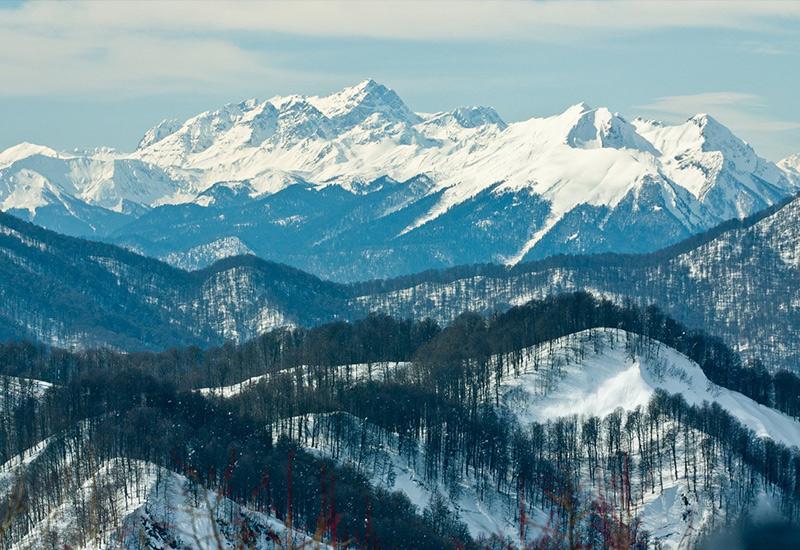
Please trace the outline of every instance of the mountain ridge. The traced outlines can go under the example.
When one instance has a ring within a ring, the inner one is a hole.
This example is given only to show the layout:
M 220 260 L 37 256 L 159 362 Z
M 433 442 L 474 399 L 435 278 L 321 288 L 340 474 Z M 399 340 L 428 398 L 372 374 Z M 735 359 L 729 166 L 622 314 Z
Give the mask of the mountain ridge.
M 195 115 L 183 122 L 166 119 L 146 132 L 133 153 L 108 151 L 63 154 L 35 145 L 23 145 L 0 152 L 0 203 L 3 209 L 57 231 L 107 240 L 182 265 L 200 267 L 217 257 L 197 255 L 198 248 L 226 239 L 236 239 L 255 254 L 341 281 L 400 275 L 438 267 L 486 261 L 512 264 L 560 253 L 647 252 L 667 246 L 733 217 L 742 218 L 777 202 L 800 189 L 791 158 L 776 164 L 767 161 L 710 115 L 698 115 L 681 124 L 668 125 L 637 118 L 630 121 L 606 108 L 579 103 L 553 116 L 506 123 L 491 107 L 461 107 L 433 114 L 414 113 L 394 91 L 371 79 L 327 96 L 278 96 L 265 100 L 252 99 Z M 236 189 L 249 217 L 209 199 L 208 192 L 225 187 Z M 267 243 L 295 239 L 292 251 L 278 252 Z M 294 188 L 299 185 L 310 191 L 299 203 Z M 387 198 L 386 180 L 401 182 Z M 44 184 L 55 193 L 35 195 Z M 183 220 L 177 225 L 171 218 L 178 211 Z M 387 258 L 385 265 L 372 261 L 376 257 Z M 152 226 L 154 236 L 142 238 Z
M 3 338 L 30 338 L 67 347 L 109 345 L 123 349 L 159 349 L 184 344 L 215 345 L 227 339 L 241 342 L 273 328 L 311 325 L 338 319 L 356 319 L 377 311 L 405 318 L 432 318 L 447 324 L 464 311 L 493 312 L 545 296 L 582 289 L 622 304 L 629 300 L 644 307 L 654 304 L 690 327 L 704 329 L 721 338 L 748 361 L 762 361 L 769 369 L 793 368 L 800 353 L 800 340 L 791 329 L 799 320 L 792 304 L 800 300 L 795 282 L 800 274 L 799 196 L 745 220 L 735 220 L 656 253 L 637 255 L 556 256 L 511 267 L 481 264 L 349 284 L 326 281 L 305 272 L 250 255 L 225 258 L 200 271 L 188 272 L 111 245 L 63 236 L 0 213 L 0 254 L 11 260 L 2 264 L 4 279 L 0 287 L 8 330 Z M 33 284 L 50 290 L 44 294 L 25 291 Z M 147 328 L 133 330 L 142 319 Z M 94 339 L 86 336 L 97 329 Z

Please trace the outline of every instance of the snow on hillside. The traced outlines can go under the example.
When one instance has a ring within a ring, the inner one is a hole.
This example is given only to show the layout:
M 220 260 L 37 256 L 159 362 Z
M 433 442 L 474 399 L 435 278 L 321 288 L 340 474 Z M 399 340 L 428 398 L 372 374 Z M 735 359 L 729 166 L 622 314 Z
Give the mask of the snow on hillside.
M 48 147 L 27 142 L 23 142 L 0 152 L 0 168 L 7 166 L 19 160 L 35 155 L 39 155 L 57 158 L 70 156 L 58 152 Z
M 290 542 L 308 545 L 316 544 L 308 535 L 289 529 L 277 519 L 241 506 L 209 490 L 198 488 L 185 477 L 147 462 L 113 459 L 103 463 L 65 500 L 52 508 L 45 519 L 31 526 L 28 535 L 12 545 L 12 549 L 32 549 L 55 543 L 77 549 L 140 548 L 239 548 L 248 540 L 248 548 L 261 549 L 283 548 Z M 93 502 L 93 517 L 98 524 L 86 524 L 81 507 Z
M 502 407 L 524 424 L 551 422 L 561 418 L 576 416 L 581 420 L 593 415 L 603 419 L 619 409 L 626 411 L 645 410 L 657 389 L 682 396 L 690 404 L 716 403 L 760 437 L 767 437 L 789 446 L 800 445 L 800 422 L 740 394 L 715 385 L 707 379 L 697 364 L 673 349 L 652 340 L 616 329 L 596 329 L 581 332 L 523 350 L 519 375 L 506 376 L 500 387 Z M 711 494 L 693 489 L 687 477 L 676 476 L 667 460 L 661 467 L 659 490 L 646 490 L 636 495 L 633 515 L 663 548 L 689 548 L 698 534 L 720 520 L 716 516 L 713 492 L 722 494 L 738 490 L 735 480 L 717 479 Z M 756 497 L 768 507 L 776 507 L 770 495 L 763 491 Z M 685 441 L 677 443 L 676 457 L 685 455 Z M 583 484 L 588 492 L 595 491 L 594 483 L 584 478 Z M 634 451 L 639 443 L 633 442 Z
M 777 166 L 786 173 L 789 178 L 793 181 L 796 187 L 800 188 L 800 154 L 793 154 L 777 163 Z
M 379 381 L 384 381 L 394 377 L 408 367 L 411 363 L 391 361 L 387 362 L 362 363 L 341 365 L 331 367 L 303 365 L 278 371 L 277 372 L 254 376 L 231 385 L 199 388 L 192 390 L 204 395 L 226 398 L 233 397 L 253 387 L 262 381 L 268 381 L 272 378 L 279 376 L 288 376 L 294 379 L 300 378 L 304 384 L 313 385 L 319 376 L 323 377 L 329 375 L 337 380 L 347 381 L 351 384 L 372 380 Z
M 682 395 L 689 404 L 716 403 L 761 437 L 768 437 L 790 446 L 800 443 L 800 422 L 708 381 L 698 366 L 688 358 L 658 342 L 616 329 L 599 329 L 580 332 L 523 350 L 512 368 L 505 357 L 505 368 L 519 373 L 506 375 L 500 380 L 501 409 L 509 412 L 526 429 L 531 423 L 548 424 L 564 418 L 598 416 L 601 420 L 618 411 L 646 410 L 657 389 Z M 445 476 L 430 478 L 426 473 L 425 443 L 413 443 L 366 420 L 341 413 L 307 415 L 280 420 L 272 428 L 274 434 L 288 437 L 310 451 L 349 465 L 366 475 L 374 485 L 403 492 L 422 510 L 438 495 L 465 524 L 474 537 L 497 535 L 517 542 L 520 530 L 515 520 L 518 504 L 516 495 L 495 490 L 492 484 L 467 474 L 452 485 Z M 737 480 L 717 476 L 701 491 L 689 476 L 678 473 L 678 465 L 688 456 L 687 443 L 704 439 L 705 435 L 687 426 L 675 443 L 673 460 L 659 460 L 655 477 L 644 480 L 634 468 L 632 504 L 627 517 L 637 519 L 661 548 L 686 548 L 722 519 L 715 506 L 716 495 L 733 495 L 742 490 Z M 580 469 L 577 489 L 585 501 L 595 499 L 613 506 L 609 491 L 584 464 Z M 549 525 L 547 512 L 537 507 L 531 512 L 528 535 L 532 541 Z M 664 419 L 660 434 L 649 433 L 649 445 L 676 432 L 671 420 Z M 768 490 L 762 489 L 753 497 L 768 506 L 775 506 Z M 643 460 L 635 438 L 630 440 L 632 457 Z M 723 449 L 714 447 L 713 452 L 720 454 L 711 463 L 723 463 Z M 698 476 L 703 477 L 705 465 L 696 465 Z M 425 433 L 417 436 L 426 442 Z
M 21 209 L 34 209 L 55 202 L 62 195 L 113 211 L 124 212 L 133 205 L 143 208 L 171 202 L 185 202 L 194 196 L 185 182 L 173 178 L 160 167 L 135 159 L 111 155 L 101 152 L 95 155 L 67 156 L 40 146 L 27 145 L 17 146 L 0 153 L 0 201 L 4 210 Z
M 765 160 L 757 155 L 751 146 L 740 139 L 718 121 L 708 114 L 698 114 L 682 124 L 672 126 L 637 120 L 636 125 L 639 133 L 650 141 L 661 153 L 663 172 L 671 179 L 679 183 L 699 199 L 721 219 L 743 217 L 752 212 L 752 201 L 771 196 L 775 201 L 781 191 L 798 189 L 776 165 Z M 781 189 L 775 189 L 776 182 L 781 182 Z
M 260 381 L 269 379 L 269 376 L 265 374 L 251 377 L 242 381 L 227 386 L 209 387 L 198 388 L 194 390 L 192 390 L 205 396 L 211 396 L 225 398 L 233 397 L 257 385 Z
M 41 399 L 53 385 L 49 382 L 33 379 L 8 376 L 0 376 L 0 408 L 8 406 L 14 406 L 14 404 L 26 398 Z
M 673 349 L 652 340 L 617 329 L 601 329 L 582 332 L 524 350 L 520 376 L 506 379 L 502 382 L 503 404 L 522 422 L 545 422 L 552 419 L 572 415 L 605 417 L 619 407 L 627 411 L 646 406 L 658 388 L 674 395 L 679 393 L 690 404 L 716 403 L 760 437 L 767 437 L 789 446 L 800 446 L 800 422 L 772 408 L 762 405 L 739 393 L 716 385 L 709 381 L 696 363 Z M 640 351 L 633 353 L 625 349 L 635 345 Z
M 174 252 L 165 256 L 162 260 L 176 267 L 187 270 L 197 270 L 212 264 L 217 261 L 228 257 L 241 255 L 254 254 L 252 250 L 242 241 L 236 237 L 225 237 L 211 242 L 193 247 L 183 252 Z
M 465 523 L 473 537 L 498 535 L 512 541 L 519 541 L 519 526 L 514 520 L 518 505 L 514 495 L 498 491 L 489 485 L 480 487 L 475 479 L 468 475 L 450 485 L 442 480 L 432 481 L 426 478 L 424 471 L 426 461 L 423 445 L 406 441 L 401 453 L 398 435 L 387 431 L 369 422 L 345 413 L 311 414 L 282 420 L 273 427 L 274 434 L 284 435 L 297 442 L 307 450 L 318 455 L 331 458 L 342 464 L 350 465 L 366 476 L 373 485 L 386 489 L 400 491 L 422 512 L 437 495 L 444 498 L 447 506 Z M 534 540 L 548 523 L 547 514 L 535 508 L 529 515 L 529 539 Z M 348 434 L 348 440 L 333 442 L 329 430 Z
M 800 276 L 800 198 L 796 198 L 751 225 L 729 230 L 662 258 L 652 265 L 640 266 L 621 258 L 608 268 L 598 269 L 590 262 L 584 267 L 558 261 L 547 267 L 531 264 L 516 271 L 476 270 L 442 279 L 419 277 L 390 289 L 375 288 L 351 299 L 352 307 L 365 311 L 379 311 L 400 317 L 431 318 L 447 324 L 466 310 L 489 313 L 561 293 L 582 290 L 620 305 L 631 299 L 641 307 L 656 303 L 669 315 L 688 326 L 720 337 L 747 362 L 759 360 L 774 372 L 779 369 L 796 370 L 800 344 L 800 332 L 791 329 L 797 325 L 800 302 L 800 286 L 794 283 Z

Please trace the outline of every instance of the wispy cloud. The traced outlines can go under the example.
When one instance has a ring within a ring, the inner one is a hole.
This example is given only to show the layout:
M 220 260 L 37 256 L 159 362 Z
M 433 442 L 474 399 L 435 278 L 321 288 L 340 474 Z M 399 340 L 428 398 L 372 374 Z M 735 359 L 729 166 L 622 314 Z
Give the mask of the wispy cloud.
M 777 19 L 800 18 L 800 3 L 774 2 L 727 2 L 722 10 L 717 2 L 560 2 L 550 1 L 490 2 L 327 1 L 223 2 L 91 2 L 30 2 L 11 9 L 0 9 L 0 74 L 4 74 L 0 95 L 84 94 L 112 92 L 133 94 L 151 91 L 189 90 L 235 80 L 279 78 L 295 70 L 274 61 L 269 52 L 249 48 L 247 39 L 279 34 L 328 37 L 353 37 L 407 40 L 506 40 L 551 41 L 586 40 L 587 33 L 614 30 L 638 32 L 656 28 L 711 27 L 751 28 L 770 24 Z
M 774 119 L 761 113 L 767 106 L 763 98 L 755 94 L 732 91 L 719 91 L 694 94 L 665 96 L 657 98 L 648 104 L 636 106 L 636 109 L 647 112 L 651 116 L 668 120 L 684 119 L 698 113 L 709 113 L 736 131 L 747 132 L 771 132 L 800 129 L 800 122 Z
M 84 1 L 67 3 L 39 2 L 25 4 L 10 17 L 19 25 L 31 24 L 51 29 L 80 26 L 95 28 L 201 31 L 269 31 L 320 36 L 354 36 L 439 39 L 489 37 L 533 38 L 532 31 L 542 32 L 550 28 L 645 29 L 673 27 L 724 27 L 749 28 L 761 26 L 771 18 L 800 17 L 800 5 L 794 2 L 776 1 L 726 1 L 722 10 L 719 1 L 678 2 L 653 0 L 647 2 L 595 1 L 541 1 L 433 2 L 418 0 L 372 2 L 360 0 L 339 0 L 275 1 L 266 3 L 201 1 L 190 2 L 174 1 L 159 2 L 157 9 L 152 3 L 131 1 L 99 2 Z
M 33 96 L 113 92 L 123 95 L 136 94 L 157 89 L 161 91 L 184 90 L 210 85 L 221 79 L 239 78 L 246 74 L 254 78 L 270 76 L 270 70 L 256 55 L 227 42 L 205 37 L 177 39 L 161 36 L 124 35 L 104 34 L 101 38 L 69 34 L 65 35 L 33 36 L 29 33 L 14 31 L 3 31 L 0 35 L 0 50 L 14 54 L 0 54 L 0 73 L 4 74 L 0 94 Z
M 800 56 L 800 44 L 778 41 L 771 42 L 747 40 L 738 44 L 738 49 L 744 52 L 758 54 L 768 56 Z

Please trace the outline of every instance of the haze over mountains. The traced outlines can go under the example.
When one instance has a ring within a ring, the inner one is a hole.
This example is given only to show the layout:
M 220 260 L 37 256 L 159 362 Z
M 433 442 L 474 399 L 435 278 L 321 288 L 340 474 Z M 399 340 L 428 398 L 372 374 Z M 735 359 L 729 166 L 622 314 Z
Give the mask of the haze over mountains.
M 478 262 L 513 264 L 558 253 L 649 252 L 703 231 L 727 219 L 748 216 L 793 194 L 800 186 L 797 157 L 776 164 L 767 161 L 710 115 L 696 115 L 683 124 L 667 125 L 637 118 L 630 121 L 606 109 L 577 104 L 554 116 L 507 123 L 490 107 L 464 107 L 436 114 L 414 113 L 393 90 L 370 80 L 326 97 L 291 96 L 241 102 L 182 121 L 166 121 L 147 131 L 133 153 L 106 150 L 66 154 L 24 143 L 0 153 L 0 209 L 60 232 L 110 241 L 185 268 L 200 268 L 222 257 L 246 252 L 292 265 L 320 276 L 345 281 L 412 273 L 426 269 Z

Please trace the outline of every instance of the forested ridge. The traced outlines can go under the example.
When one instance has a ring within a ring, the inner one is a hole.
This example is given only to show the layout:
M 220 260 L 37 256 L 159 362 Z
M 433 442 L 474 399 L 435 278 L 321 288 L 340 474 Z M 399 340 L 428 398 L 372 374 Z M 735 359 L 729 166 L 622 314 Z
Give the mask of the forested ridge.
M 800 352 L 797 303 L 799 199 L 795 198 L 748 219 L 732 221 L 659 252 L 643 255 L 560 256 L 511 268 L 491 265 L 469 266 L 393 279 L 343 285 L 327 282 L 292 268 L 247 256 L 228 258 L 198 272 L 185 272 L 114 246 L 62 236 L 0 213 L 0 252 L 8 259 L 1 264 L 0 300 L 0 338 L 26 338 L 63 347 L 110 347 L 129 351 L 198 345 L 204 347 L 248 340 L 276 327 L 311 326 L 338 319 L 354 321 L 378 310 L 400 318 L 434 318 L 444 325 L 467 310 L 490 314 L 535 298 L 583 289 L 621 304 L 630 299 L 640 306 L 655 304 L 693 329 L 701 329 L 718 336 L 751 361 L 760 361 L 772 372 L 795 369 Z
M 187 272 L 116 246 L 60 235 L 0 212 L 0 320 L 0 338 L 25 338 L 63 347 L 86 347 L 109 346 L 121 350 L 165 349 L 170 347 L 195 345 L 206 346 L 221 344 L 227 340 L 243 341 L 272 328 L 289 325 L 314 325 L 346 315 L 344 288 L 287 266 L 264 261 L 252 256 L 226 259 L 204 270 Z
M 324 540 L 372 548 L 503 547 L 530 542 L 552 547 L 656 547 L 658 543 L 637 518 L 648 494 L 677 481 L 686 487 L 687 517 L 699 518 L 693 508 L 712 505 L 714 522 L 698 525 L 697 538 L 740 518 L 765 490 L 788 519 L 800 514 L 800 454 L 769 439 L 760 439 L 717 405 L 692 406 L 679 397 L 658 393 L 645 410 L 618 411 L 605 418 L 559 418 L 545 424 L 522 425 L 506 414 L 497 399 L 498 380 L 515 374 L 522 349 L 590 329 L 622 329 L 635 336 L 619 344 L 633 355 L 655 353 L 652 342 L 674 348 L 697 362 L 710 380 L 794 416 L 800 416 L 800 381 L 788 371 L 771 375 L 762 366 L 745 364 L 719 340 L 686 328 L 653 308 L 622 307 L 581 292 L 525 304 L 489 318 L 467 313 L 444 329 L 430 321 L 401 321 L 377 314 L 353 323 L 339 322 L 314 328 L 277 330 L 241 345 L 125 354 L 104 350 L 70 352 L 33 344 L 13 343 L 0 346 L 0 372 L 6 376 L 45 380 L 56 384 L 42 396 L 3 396 L 6 412 L 0 432 L 2 463 L 44 441 L 44 447 L 19 474 L 22 491 L 7 493 L 2 508 L 12 519 L 2 523 L 7 545 L 23 536 L 79 483 L 92 477 L 93 465 L 124 457 L 131 473 L 120 477 L 122 486 L 135 486 L 135 460 L 168 468 L 251 509 L 268 513 Z M 419 474 L 430 483 L 439 481 L 457 494 L 459 479 L 470 479 L 480 494 L 497 493 L 521 530 L 517 538 L 471 534 L 453 511 L 437 499 L 416 508 L 407 498 L 373 482 L 362 468 L 372 454 L 392 450 L 410 461 L 419 455 Z M 115 520 L 115 507 L 101 503 L 74 503 L 75 509 L 88 510 L 83 531 L 59 542 L 82 545 Z M 209 399 L 190 390 L 198 387 L 224 385 L 269 372 L 271 376 L 231 399 Z M 390 375 L 355 379 L 339 365 L 407 360 L 411 366 Z M 303 450 L 322 437 L 340 447 L 340 460 Z M 548 518 L 544 528 L 524 520 L 537 514 Z M 580 355 L 597 345 L 592 338 L 573 352 Z M 343 449 L 362 449 L 348 456 Z
M 467 266 L 388 280 L 355 284 L 355 301 L 361 308 L 417 318 L 429 316 L 445 323 L 467 310 L 491 313 L 531 299 L 578 290 L 586 290 L 621 304 L 630 301 L 640 306 L 655 305 L 693 329 L 700 329 L 719 337 L 750 360 L 758 360 L 773 372 L 782 369 L 796 370 L 800 356 L 800 336 L 796 328 L 800 323 L 800 310 L 795 306 L 800 298 L 797 282 L 800 277 L 800 198 L 794 197 L 747 219 L 729 221 L 710 231 L 658 252 L 641 255 L 556 256 L 537 262 L 507 267 L 491 265 Z

